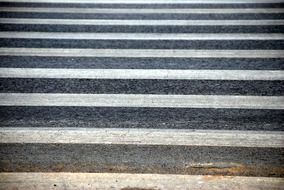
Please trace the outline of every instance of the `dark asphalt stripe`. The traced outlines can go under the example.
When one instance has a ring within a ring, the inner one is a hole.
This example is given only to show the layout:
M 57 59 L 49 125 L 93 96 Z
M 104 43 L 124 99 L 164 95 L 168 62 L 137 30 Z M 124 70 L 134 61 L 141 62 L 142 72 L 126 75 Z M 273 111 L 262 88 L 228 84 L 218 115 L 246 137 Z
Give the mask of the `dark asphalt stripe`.
M 284 49 L 284 40 L 260 40 L 262 41 L 254 40 L 228 40 L 224 41 L 218 40 L 201 41 L 197 40 L 188 41 L 178 40 L 173 41 L 173 40 L 114 40 L 75 40 L 57 39 L 53 40 L 45 39 L 5 39 L 1 38 L 0 41 L 0 47 L 31 48 L 92 48 L 105 49 L 103 48 L 112 49 L 232 49 L 230 50 L 239 49 L 246 49 L 251 50 L 258 49 L 277 50 Z
M 55 25 L 36 25 L 14 24 L 0 24 L 0 31 L 24 31 L 29 32 L 27 31 L 48 32 L 118 32 L 127 33 L 125 32 L 134 33 L 283 33 L 284 29 L 284 26 L 110 26 L 112 25 L 104 26 L 89 26 Z
M 194 8 L 168 9 L 162 8 L 164 9 L 141 9 L 143 8 L 137 9 L 128 9 L 98 8 L 60 8 L 54 7 L 50 8 L 46 7 L 42 8 L 38 7 L 0 7 L 0 12 L 4 12 L 33 13 L 57 13 L 92 14 L 250 14 L 248 13 L 255 14 L 269 14 L 284 13 L 284 8 L 218 8 L 201 8 L 203 9 Z
M 0 79 L 0 92 L 3 93 L 83 93 L 106 94 L 114 94 L 118 93 L 125 94 L 189 94 L 212 95 L 252 95 L 275 96 L 279 96 L 284 95 L 284 81 L 217 81 L 195 80 L 120 80 L 114 80 L 112 79 L 108 80 L 70 79 Z
M 243 69 L 252 70 L 284 70 L 284 59 L 250 59 L 236 58 L 232 59 L 220 58 L 213 58 L 209 59 L 203 58 L 135 58 L 98 58 L 54 57 L 23 57 L 19 56 L 15 57 L 11 56 L 0 56 L 1 64 L 0 62 L 0 67 L 5 68 L 67 68 L 98 69 L 216 69 L 239 70 Z
M 63 7 L 68 7 L 89 8 L 282 8 L 284 7 L 284 3 L 269 3 L 245 4 L 246 3 L 240 4 L 139 4 L 141 5 L 135 4 L 77 4 L 67 3 L 69 4 L 63 3 L 53 3 L 55 4 L 47 3 L 12 3 L 0 2 L 0 6 L 3 7 L 58 7 L 56 8 Z
M 81 145 L 69 144 L 0 144 L 0 170 L 8 172 L 104 172 L 156 173 L 189 174 L 204 174 L 265 176 L 283 177 L 283 161 L 284 149 L 270 148 L 248 148 L 210 147 L 171 146 L 148 146 L 126 145 L 93 145 L 85 144 Z
M 208 129 L 241 130 L 259 130 L 280 131 L 284 130 L 284 124 L 283 110 L 257 110 L 235 109 L 191 109 L 185 108 L 181 109 L 175 108 L 130 108 L 108 107 L 110 108 L 102 107 L 16 107 L 14 106 L 10 107 L 2 106 L 0 109 L 0 126 L 5 127 L 81 127 L 112 128 L 134 128 L 189 129 Z
M 0 18 L 47 18 L 52 19 L 50 18 L 57 19 L 129 19 L 133 20 L 138 19 L 158 19 L 181 20 L 185 20 L 187 19 L 192 20 L 196 19 L 213 20 L 211 19 L 218 20 L 248 20 L 253 19 L 257 20 L 266 19 L 284 19 L 284 14 L 84 14 L 62 13 L 26 13 L 8 12 L 10 13 L 0 12 Z

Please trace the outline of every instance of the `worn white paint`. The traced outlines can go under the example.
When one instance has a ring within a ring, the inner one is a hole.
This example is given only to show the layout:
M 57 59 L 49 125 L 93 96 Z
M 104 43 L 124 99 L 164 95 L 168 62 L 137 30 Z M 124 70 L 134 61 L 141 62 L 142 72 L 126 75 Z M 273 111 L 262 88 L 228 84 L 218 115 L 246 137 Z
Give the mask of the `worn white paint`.
M 47 48 L 0 48 L 0 56 L 49 56 L 72 57 L 136 57 L 145 58 L 149 57 L 172 58 L 234 58 L 284 58 L 284 50 L 194 50 L 172 49 L 77 49 Z
M 236 147 L 273 147 L 284 148 L 284 132 L 276 131 L 278 132 L 266 131 L 247 131 L 225 130 L 197 130 L 175 129 L 130 129 L 108 128 L 47 128 L 41 127 L 39 128 L 0 128 L 0 143 L 28 143 L 69 144 L 126 144 L 149 145 L 171 145 L 194 146 L 213 146 Z
M 278 70 L 178 70 L 156 69 L 65 69 L 55 68 L 51 69 L 47 68 L 0 68 L 0 78 L 51 78 L 74 79 L 147 79 L 182 80 L 284 80 L 284 71 Z
M 180 108 L 228 108 L 251 109 L 284 109 L 284 96 L 242 96 L 220 95 L 168 95 L 136 94 L 72 94 L 50 93 L 0 93 L 0 105 L 3 106 L 77 106 L 100 107 L 157 107 Z
M 284 40 L 284 34 L 276 33 L 84 33 L 52 32 L 0 32 L 0 38 L 21 39 L 56 39 L 61 40 L 59 39 L 80 40 Z
M 45 19 L 23 18 L 0 18 L 0 24 L 31 24 L 38 25 L 36 24 L 49 25 L 91 25 L 96 26 L 100 25 L 125 26 L 255 26 L 284 25 L 284 20 L 226 20 L 143 20 L 136 20 L 114 19 Z
M 122 189 L 120 190 L 133 189 L 140 189 L 183 190 L 215 190 L 238 189 L 247 189 L 251 190 L 270 189 L 281 190 L 284 185 L 284 181 L 283 178 L 278 178 L 233 176 L 220 176 L 198 175 L 184 175 L 162 174 L 152 174 L 118 173 L 66 173 L 62 172 L 54 173 L 50 172 L 46 173 L 33 173 L 31 172 L 27 173 L 23 172 L 19 173 L 4 173 L 0 173 L 0 183 L 1 189 L 39 190 L 52 189 L 66 189 L 75 190 L 80 189 L 91 190 L 96 189 L 105 190 Z

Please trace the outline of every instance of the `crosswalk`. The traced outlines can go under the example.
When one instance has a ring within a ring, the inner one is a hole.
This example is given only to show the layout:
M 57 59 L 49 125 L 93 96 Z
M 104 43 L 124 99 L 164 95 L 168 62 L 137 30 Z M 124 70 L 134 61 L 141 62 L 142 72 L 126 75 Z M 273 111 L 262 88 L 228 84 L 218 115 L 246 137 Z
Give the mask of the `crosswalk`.
M 0 189 L 12 189 L 16 187 L 24 189 L 49 189 L 53 188 L 84 189 L 162 189 L 207 189 L 211 187 L 217 189 L 283 189 L 284 161 L 284 0 L 95 0 L 0 0 L 0 169 Z

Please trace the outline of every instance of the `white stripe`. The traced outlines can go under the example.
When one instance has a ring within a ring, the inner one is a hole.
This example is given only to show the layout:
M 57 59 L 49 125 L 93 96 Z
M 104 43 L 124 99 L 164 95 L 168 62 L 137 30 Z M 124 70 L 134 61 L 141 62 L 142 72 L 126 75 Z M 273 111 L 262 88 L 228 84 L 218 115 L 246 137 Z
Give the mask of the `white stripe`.
M 62 8 L 51 7 L 53 8 L 25 7 L 0 7 L 0 12 L 23 12 L 46 13 L 66 13 L 99 14 L 240 14 L 259 13 L 259 14 L 263 13 L 267 14 L 272 13 L 284 13 L 284 8 L 241 8 L 243 9 L 237 8 L 205 8 L 201 9 L 195 8 L 171 9 L 167 8 L 163 9 L 147 9 L 143 8 L 139 9 L 131 8 L 132 9 L 120 8 L 70 8 L 66 7 Z
M 244 131 L 222 130 L 196 130 L 174 129 L 131 129 L 103 128 L 0 128 L 0 143 L 39 143 L 56 144 L 60 143 L 65 144 L 126 144 L 149 145 L 170 145 L 193 146 L 214 146 L 237 147 L 277 147 L 284 148 L 284 132 L 276 131 L 278 132 L 262 131 Z
M 201 175 L 184 175 L 162 174 L 146 174 L 124 173 L 73 173 L 55 172 L 56 173 L 49 172 L 43 173 L 35 172 L 37 173 L 29 172 L 28 173 L 22 172 L 18 173 L 12 172 L 2 172 L 0 175 L 0 184 L 3 189 L 39 190 L 52 189 L 61 189 L 76 190 L 80 189 L 89 190 L 93 189 L 104 190 L 143 190 L 149 189 L 154 190 L 162 189 L 160 190 L 219 190 L 234 189 L 253 190 L 268 189 L 281 190 L 284 185 L 284 181 L 283 178 L 273 177 L 255 177 L 233 176 L 223 176 L 219 175 L 215 176 Z M 244 165 L 240 169 L 243 171 Z M 57 186 L 53 188 L 55 184 Z
M 269 3 L 283 3 L 284 1 L 282 0 L 154 0 L 156 1 L 150 0 L 94 0 L 65 0 L 0 0 L 0 2 L 6 2 L 17 3 L 15 2 L 22 3 L 69 3 L 67 4 L 75 3 L 79 3 L 98 4 L 248 4 Z
M 0 68 L 0 78 L 55 78 L 90 79 L 146 79 L 187 80 L 284 80 L 284 71 L 266 70 L 187 70 L 147 69 L 52 69 L 30 68 Z
M 0 105 L 3 106 L 75 106 L 98 107 L 157 107 L 180 108 L 227 108 L 250 109 L 284 109 L 284 96 L 244 96 L 210 95 L 154 95 L 146 94 L 148 95 L 140 94 L 65 94 L 55 93 L 57 94 L 49 93 L 48 94 L 42 93 L 0 93 Z
M 0 48 L 0 56 L 48 56 L 71 57 L 131 57 L 144 58 L 148 57 L 171 58 L 284 58 L 284 50 L 194 50 L 172 49 L 72 49 L 50 48 Z
M 284 40 L 284 34 L 270 33 L 210 33 L 71 33 L 63 32 L 65 33 L 53 32 L 0 32 L 0 38 L 10 38 L 33 39 L 61 39 L 84 40 L 142 40 Z
M 284 20 L 127 20 L 121 19 L 123 20 L 115 19 L 42 19 L 20 18 L 1 18 L 0 21 L 1 24 L 28 24 L 59 25 L 114 25 L 137 26 L 242 26 L 240 25 L 247 26 L 251 25 L 253 26 L 258 25 L 262 26 L 267 25 L 284 25 Z

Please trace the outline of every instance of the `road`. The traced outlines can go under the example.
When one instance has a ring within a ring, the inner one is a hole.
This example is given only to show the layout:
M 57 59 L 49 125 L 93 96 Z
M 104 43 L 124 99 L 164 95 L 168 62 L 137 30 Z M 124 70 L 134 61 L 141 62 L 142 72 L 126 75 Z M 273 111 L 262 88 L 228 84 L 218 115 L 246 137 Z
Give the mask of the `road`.
M 188 188 L 188 184 L 197 189 L 212 187 L 219 189 L 233 188 L 249 189 L 261 189 L 265 183 L 266 189 L 283 189 L 284 163 L 284 0 L 154 0 L 99 0 L 95 1 L 87 0 L 0 0 L 0 171 L 0 190 L 16 187 L 30 189 L 62 188 L 75 189 L 89 188 L 116 189 L 146 188 L 155 189 Z M 122 183 L 107 184 L 91 179 L 96 176 L 102 180 L 116 179 Z M 49 179 L 43 184 L 29 179 L 37 179 Z M 128 173 L 136 173 L 129 181 L 125 181 Z M 156 179 L 157 185 L 153 188 L 151 178 Z M 63 180 L 77 179 L 71 183 Z M 165 182 L 170 176 L 174 180 Z M 39 176 L 34 172 L 42 172 Z

